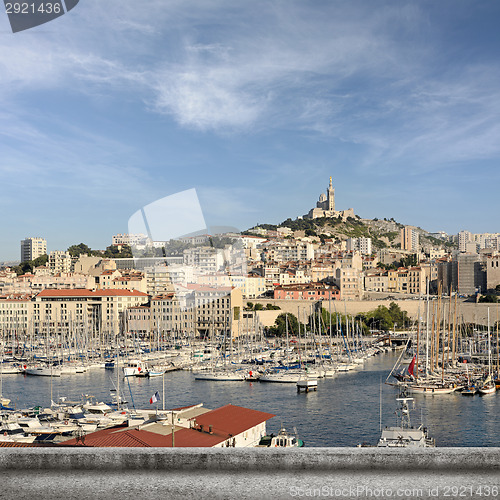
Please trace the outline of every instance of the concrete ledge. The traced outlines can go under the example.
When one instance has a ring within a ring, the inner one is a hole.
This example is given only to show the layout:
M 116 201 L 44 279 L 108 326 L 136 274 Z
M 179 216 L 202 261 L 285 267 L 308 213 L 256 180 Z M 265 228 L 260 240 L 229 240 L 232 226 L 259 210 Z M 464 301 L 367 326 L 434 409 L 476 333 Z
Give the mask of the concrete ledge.
M 172 498 L 292 498 L 296 497 L 361 498 L 389 497 L 400 498 L 469 498 L 500 497 L 500 448 L 439 448 L 422 450 L 362 448 L 310 448 L 286 450 L 263 449 L 184 449 L 108 448 L 104 449 L 58 448 L 12 448 L 0 450 L 0 498 L 70 499 L 79 498 L 161 499 Z
M 463 470 L 500 471 L 500 448 L 439 448 L 415 450 L 405 449 L 400 450 L 383 448 L 334 448 L 260 449 L 251 448 L 205 449 L 180 448 L 176 449 L 154 448 L 64 448 L 14 448 L 0 450 L 0 470 L 28 470 L 121 471 L 134 470 L 143 471 L 154 470 L 171 471 L 175 470 L 192 471 L 262 471 L 272 469 L 293 471 L 392 470 L 396 469 L 401 471 L 430 470 Z

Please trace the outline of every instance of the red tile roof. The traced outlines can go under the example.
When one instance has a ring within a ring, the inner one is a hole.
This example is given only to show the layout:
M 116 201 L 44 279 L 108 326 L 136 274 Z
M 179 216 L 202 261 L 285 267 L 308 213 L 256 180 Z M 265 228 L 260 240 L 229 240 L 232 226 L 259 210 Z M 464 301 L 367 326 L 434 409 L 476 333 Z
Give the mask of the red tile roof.
M 244 431 L 257 425 L 274 417 L 276 415 L 229 404 L 222 407 L 203 414 L 194 418 L 198 426 L 203 425 L 205 429 L 209 429 L 209 425 L 213 426 L 214 433 L 237 435 Z
M 275 416 L 275 415 L 259 411 L 231 405 L 230 404 L 205 413 L 191 419 L 196 428 L 175 428 L 174 447 L 212 447 L 224 442 L 231 436 L 235 436 Z M 75 438 L 60 444 L 64 446 L 109 447 L 172 447 L 172 437 L 170 433 L 165 435 L 156 433 L 145 429 L 130 428 L 123 425 L 94 432 L 85 436 L 83 442 Z M 212 426 L 212 433 L 209 433 L 209 426 Z M 203 432 L 199 429 L 203 426 Z

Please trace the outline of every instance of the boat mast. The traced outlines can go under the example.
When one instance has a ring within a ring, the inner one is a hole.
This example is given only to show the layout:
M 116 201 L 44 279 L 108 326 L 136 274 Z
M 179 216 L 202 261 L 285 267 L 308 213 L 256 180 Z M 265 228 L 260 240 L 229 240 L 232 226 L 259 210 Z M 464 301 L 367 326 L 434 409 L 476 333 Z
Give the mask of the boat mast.
M 426 375 L 430 374 L 429 373 L 429 279 L 427 276 L 426 289 L 427 294 L 426 303 L 426 366 Z

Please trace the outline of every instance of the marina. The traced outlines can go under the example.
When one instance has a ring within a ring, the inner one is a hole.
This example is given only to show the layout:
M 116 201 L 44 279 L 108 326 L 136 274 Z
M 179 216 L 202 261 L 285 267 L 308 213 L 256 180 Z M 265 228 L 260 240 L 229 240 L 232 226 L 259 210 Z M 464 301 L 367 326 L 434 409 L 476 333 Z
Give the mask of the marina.
M 317 391 L 297 392 L 296 384 L 262 383 L 257 381 L 245 382 L 197 380 L 191 370 L 171 371 L 160 377 L 120 377 L 120 394 L 130 402 L 127 406 L 151 410 L 181 407 L 202 403 L 209 409 L 231 404 L 271 413 L 277 415 L 266 424 L 268 432 L 277 434 L 282 427 L 297 428 L 298 434 L 307 447 L 353 447 L 361 444 L 376 445 L 380 437 L 382 426 L 394 423 L 394 404 L 399 388 L 383 384 L 400 355 L 399 351 L 390 351 L 369 358 L 353 370 L 318 379 Z M 438 447 L 485 446 L 500 446 L 500 437 L 497 431 L 500 421 L 500 398 L 495 394 L 465 398 L 458 392 L 439 395 L 412 393 L 420 413 L 413 417 L 414 425 L 422 424 L 428 428 Z M 83 394 L 94 396 L 96 401 L 109 401 L 111 392 L 117 385 L 116 369 L 94 369 L 80 374 L 55 377 L 36 377 L 19 374 L 3 375 L 3 396 L 10 399 L 10 406 L 19 409 L 37 406 L 50 407 L 51 398 L 56 401 L 62 397 L 79 402 Z M 156 393 L 162 396 L 159 402 L 150 405 L 150 396 Z M 163 401 L 163 382 L 165 386 L 165 401 Z

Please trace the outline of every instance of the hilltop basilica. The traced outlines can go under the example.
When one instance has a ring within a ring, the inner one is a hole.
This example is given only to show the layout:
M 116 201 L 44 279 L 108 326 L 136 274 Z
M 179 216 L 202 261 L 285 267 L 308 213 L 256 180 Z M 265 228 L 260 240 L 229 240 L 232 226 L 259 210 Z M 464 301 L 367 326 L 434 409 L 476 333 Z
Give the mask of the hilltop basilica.
M 313 219 L 323 217 L 340 217 L 344 220 L 350 217 L 355 217 L 354 210 L 350 208 L 346 210 L 339 211 L 335 210 L 335 189 L 332 185 L 332 178 L 330 175 L 330 181 L 325 195 L 323 192 L 320 196 L 315 208 L 311 209 L 308 214 L 303 217 Z

